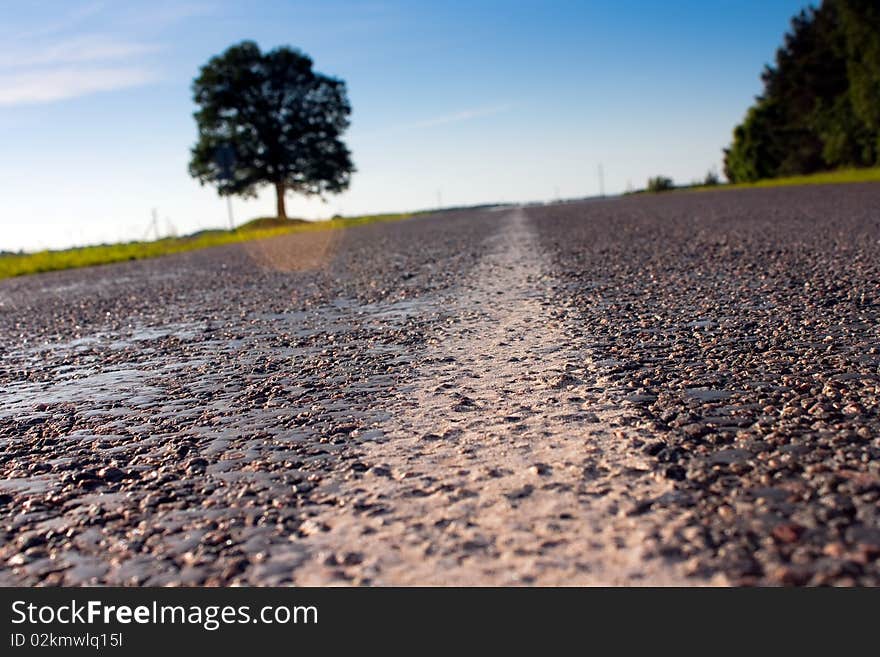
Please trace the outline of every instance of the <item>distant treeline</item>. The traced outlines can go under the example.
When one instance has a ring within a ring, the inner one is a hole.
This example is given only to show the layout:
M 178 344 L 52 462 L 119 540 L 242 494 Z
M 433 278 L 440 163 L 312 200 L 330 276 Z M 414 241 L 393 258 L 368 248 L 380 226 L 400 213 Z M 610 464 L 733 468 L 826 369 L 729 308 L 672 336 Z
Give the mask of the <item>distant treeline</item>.
M 747 182 L 767 178 L 805 174 L 844 167 L 860 167 L 880 164 L 880 0 L 824 0 L 819 8 L 806 9 L 793 19 L 791 31 L 785 36 L 784 45 L 777 51 L 775 65 L 766 67 L 762 76 L 764 90 L 734 133 L 733 143 L 725 152 L 725 174 L 731 182 Z

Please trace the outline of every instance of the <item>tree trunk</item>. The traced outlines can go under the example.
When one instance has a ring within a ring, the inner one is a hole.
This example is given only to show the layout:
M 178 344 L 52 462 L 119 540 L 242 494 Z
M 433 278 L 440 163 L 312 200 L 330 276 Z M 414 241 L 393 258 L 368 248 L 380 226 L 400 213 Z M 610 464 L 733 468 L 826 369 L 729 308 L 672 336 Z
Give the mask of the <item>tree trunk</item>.
M 287 219 L 285 207 L 285 186 L 283 182 L 275 182 L 277 206 L 277 216 L 281 219 Z

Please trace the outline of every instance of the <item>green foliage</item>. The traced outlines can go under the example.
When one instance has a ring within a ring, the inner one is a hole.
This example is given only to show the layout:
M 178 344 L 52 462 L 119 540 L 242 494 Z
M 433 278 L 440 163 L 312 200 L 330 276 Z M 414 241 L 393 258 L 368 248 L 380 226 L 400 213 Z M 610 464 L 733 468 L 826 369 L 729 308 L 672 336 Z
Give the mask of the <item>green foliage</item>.
M 766 68 L 763 74 L 764 91 L 748 111 L 744 120 L 734 131 L 732 144 L 725 152 L 725 174 L 731 182 L 745 182 L 780 176 L 795 176 L 837 168 L 870 166 L 877 163 L 880 150 L 880 9 L 876 0 L 825 0 L 819 8 L 802 11 L 792 21 L 792 26 L 776 56 L 775 66 Z
M 848 75 L 850 81 L 849 96 L 855 116 L 866 126 L 868 133 L 864 139 L 874 156 L 875 161 L 880 162 L 880 5 L 874 0 L 839 0 L 841 23 L 848 36 L 846 44 Z
M 292 233 L 346 228 L 367 223 L 395 221 L 412 217 L 415 213 L 400 213 L 341 218 L 324 221 L 287 220 L 284 224 L 274 217 L 270 225 L 261 219 L 247 223 L 235 230 L 208 230 L 184 237 L 163 239 L 151 242 L 133 242 L 117 244 L 92 246 L 61 250 L 49 250 L 33 253 L 0 254 L 0 279 L 29 274 L 99 265 L 131 260 L 144 259 L 227 244 L 270 238 Z
M 249 221 L 237 227 L 237 231 L 244 231 L 259 230 L 269 228 L 288 227 L 292 227 L 297 224 L 307 223 L 301 219 L 270 217 L 260 217 Z
M 189 171 L 200 183 L 216 185 L 220 195 L 253 196 L 261 185 L 270 184 L 276 188 L 279 217 L 285 218 L 284 195 L 286 191 L 318 196 L 340 192 L 348 187 L 354 168 L 349 151 L 341 138 L 349 124 L 350 106 L 343 81 L 314 72 L 311 58 L 296 50 L 284 47 L 263 54 L 254 42 L 245 41 L 210 59 L 193 83 L 193 99 L 199 110 L 194 114 L 198 130 L 198 140 L 193 148 Z
M 797 176 L 762 179 L 754 182 L 745 182 L 715 186 L 700 186 L 692 189 L 698 191 L 706 191 L 714 189 L 729 190 L 741 189 L 822 184 L 842 184 L 880 182 L 880 167 L 873 168 L 841 169 Z
M 649 178 L 647 182 L 647 192 L 659 192 L 668 191 L 674 189 L 674 184 L 672 179 L 665 176 L 660 175 Z
M 706 173 L 702 185 L 708 187 L 715 186 L 719 185 L 721 181 L 717 171 L 714 167 Z

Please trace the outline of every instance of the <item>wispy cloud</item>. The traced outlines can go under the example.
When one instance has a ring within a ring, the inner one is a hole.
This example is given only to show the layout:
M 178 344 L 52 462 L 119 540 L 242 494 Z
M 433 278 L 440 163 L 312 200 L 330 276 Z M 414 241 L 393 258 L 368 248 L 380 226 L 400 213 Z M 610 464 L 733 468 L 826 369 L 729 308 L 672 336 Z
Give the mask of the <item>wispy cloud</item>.
M 158 0 L 148 8 L 112 4 L 100 0 L 70 6 L 69 10 L 54 20 L 37 25 L 17 25 L 0 40 L 0 106 L 53 102 L 95 93 L 129 88 L 150 83 L 160 78 L 149 56 L 161 53 L 162 47 L 144 38 L 145 34 L 159 35 L 172 24 L 210 12 L 213 7 L 205 3 L 164 1 Z
M 509 104 L 504 104 L 493 106 L 469 109 L 446 115 L 406 124 L 399 126 L 400 129 L 416 129 L 433 127 L 446 124 L 462 122 L 481 117 L 493 115 L 505 112 L 510 110 L 512 106 Z
M 16 39 L 23 43 L 31 42 L 39 38 L 64 33 L 78 27 L 82 23 L 101 13 L 106 8 L 107 2 L 99 1 L 70 6 L 66 12 L 59 14 L 52 12 L 47 12 L 45 19 L 34 25 L 17 25 L 9 21 L 0 28 L 0 34 L 3 38 L 4 42 L 12 39 Z
M 101 36 L 87 36 L 74 38 L 54 43 L 43 48 L 23 52 L 17 49 L 0 49 L 0 69 L 18 69 L 54 65 L 66 65 L 126 59 L 158 51 L 159 45 L 112 39 Z
M 158 79 L 156 73 L 148 69 L 136 67 L 97 67 L 91 68 L 78 67 L 74 68 L 60 68 L 7 75 L 0 75 L 0 107 L 17 105 L 49 102 L 73 98 L 97 92 L 140 86 Z
M 369 132 L 360 136 L 377 136 L 406 131 L 425 129 L 450 124 L 468 121 L 474 119 L 498 114 L 509 111 L 513 106 L 508 103 L 496 105 L 472 108 L 444 115 L 411 122 L 400 123 Z
M 166 2 L 152 2 L 145 7 L 139 6 L 129 8 L 127 12 L 121 13 L 118 18 L 119 24 L 140 27 L 149 26 L 153 28 L 163 28 L 191 18 L 201 17 L 214 13 L 216 9 L 215 4 L 202 2 L 191 2 L 187 3 L 173 0 Z

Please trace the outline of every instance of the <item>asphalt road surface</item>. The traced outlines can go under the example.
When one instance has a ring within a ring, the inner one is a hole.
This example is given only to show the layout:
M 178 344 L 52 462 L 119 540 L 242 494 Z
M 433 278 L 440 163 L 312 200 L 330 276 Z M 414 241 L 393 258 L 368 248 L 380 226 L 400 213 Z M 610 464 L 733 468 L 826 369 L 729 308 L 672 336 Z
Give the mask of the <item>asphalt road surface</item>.
M 550 584 L 880 584 L 880 185 L 853 185 L 658 195 L 487 211 L 450 212 L 393 223 L 283 237 L 146 261 L 0 281 L 0 585 Z

